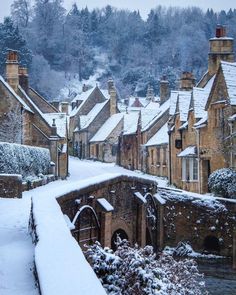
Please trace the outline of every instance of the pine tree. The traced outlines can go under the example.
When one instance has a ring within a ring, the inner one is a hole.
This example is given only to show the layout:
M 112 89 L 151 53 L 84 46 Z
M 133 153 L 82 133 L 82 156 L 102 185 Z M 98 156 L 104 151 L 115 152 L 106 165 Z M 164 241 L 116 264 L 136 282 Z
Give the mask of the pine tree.
M 32 58 L 32 54 L 31 52 L 27 47 L 26 41 L 25 41 L 20 33 L 18 28 L 14 26 L 13 22 L 11 18 L 8 17 L 4 19 L 4 23 L 0 25 L 0 73 L 3 74 L 5 69 L 5 64 L 7 53 L 9 49 L 17 50 L 19 52 L 19 56 L 21 64 L 24 65 L 29 66 L 31 62 Z

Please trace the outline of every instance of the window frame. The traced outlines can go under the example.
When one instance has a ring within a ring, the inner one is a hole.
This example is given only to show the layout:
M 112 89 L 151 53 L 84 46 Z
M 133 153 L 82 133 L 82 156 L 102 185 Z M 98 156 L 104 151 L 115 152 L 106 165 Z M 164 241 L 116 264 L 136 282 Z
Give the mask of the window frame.
M 181 162 L 182 166 L 182 181 L 187 182 L 198 182 L 199 180 L 199 170 L 198 159 L 195 157 L 183 157 Z

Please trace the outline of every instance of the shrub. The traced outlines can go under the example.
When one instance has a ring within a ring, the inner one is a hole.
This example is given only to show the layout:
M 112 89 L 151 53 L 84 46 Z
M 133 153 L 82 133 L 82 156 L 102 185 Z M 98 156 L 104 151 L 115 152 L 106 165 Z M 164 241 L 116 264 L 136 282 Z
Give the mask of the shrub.
M 0 173 L 7 174 L 21 174 L 24 180 L 25 179 L 30 176 L 38 176 L 40 173 L 45 175 L 49 173 L 50 163 L 50 153 L 48 149 L 15 144 L 0 142 Z
M 118 247 L 115 252 L 108 248 L 104 248 L 97 242 L 86 251 L 86 256 L 103 285 L 108 294 L 117 295 L 128 295 L 132 294 L 137 295 L 146 295 L 157 294 L 164 295 L 168 294 L 191 295 L 199 295 L 208 294 L 205 290 L 205 284 L 203 280 L 203 275 L 199 274 L 196 262 L 191 259 L 185 259 L 178 261 L 174 260 L 172 256 L 163 254 L 157 259 L 151 246 L 146 246 L 144 249 L 137 246 L 131 248 L 126 240 L 119 240 Z
M 224 168 L 214 171 L 210 176 L 208 182 L 209 187 L 210 191 L 214 193 L 216 196 L 228 198 L 236 198 L 236 171 L 230 168 Z

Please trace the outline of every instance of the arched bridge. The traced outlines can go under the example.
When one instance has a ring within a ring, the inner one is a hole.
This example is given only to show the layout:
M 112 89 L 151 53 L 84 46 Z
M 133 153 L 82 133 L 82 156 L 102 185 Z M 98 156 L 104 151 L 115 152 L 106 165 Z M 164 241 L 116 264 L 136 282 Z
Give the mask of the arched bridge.
M 68 216 L 72 222 L 74 227 L 72 234 L 83 249 L 85 244 L 90 244 L 98 240 L 104 246 L 115 247 L 115 240 L 118 233 L 121 238 L 127 238 L 131 244 L 137 243 L 141 246 L 152 245 L 156 251 L 163 249 L 166 245 L 175 247 L 180 241 L 189 241 L 195 251 L 208 252 L 233 257 L 236 247 L 233 240 L 235 224 L 236 202 L 228 200 L 206 198 L 196 195 L 187 194 L 182 191 L 164 188 L 159 188 L 155 182 L 141 178 L 125 176 L 119 176 L 116 178 L 87 186 L 79 190 L 74 191 L 59 198 L 58 201 L 64 214 Z

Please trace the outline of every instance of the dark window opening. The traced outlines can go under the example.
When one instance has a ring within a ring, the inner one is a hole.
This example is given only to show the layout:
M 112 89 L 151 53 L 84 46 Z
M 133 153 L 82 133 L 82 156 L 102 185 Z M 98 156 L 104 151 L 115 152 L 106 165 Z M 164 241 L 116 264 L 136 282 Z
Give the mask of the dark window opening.
M 118 236 L 121 240 L 127 239 L 125 240 L 128 240 L 128 236 L 126 232 L 122 229 L 119 229 L 115 231 L 112 236 L 111 243 L 111 247 L 114 252 L 117 248 L 117 244 L 116 246 Z
M 146 228 L 146 245 L 148 245 L 152 246 L 153 245 L 150 232 L 148 228 Z
M 214 252 L 220 252 L 220 246 L 218 238 L 217 238 L 214 236 L 207 236 L 204 241 L 204 251 L 216 253 Z

